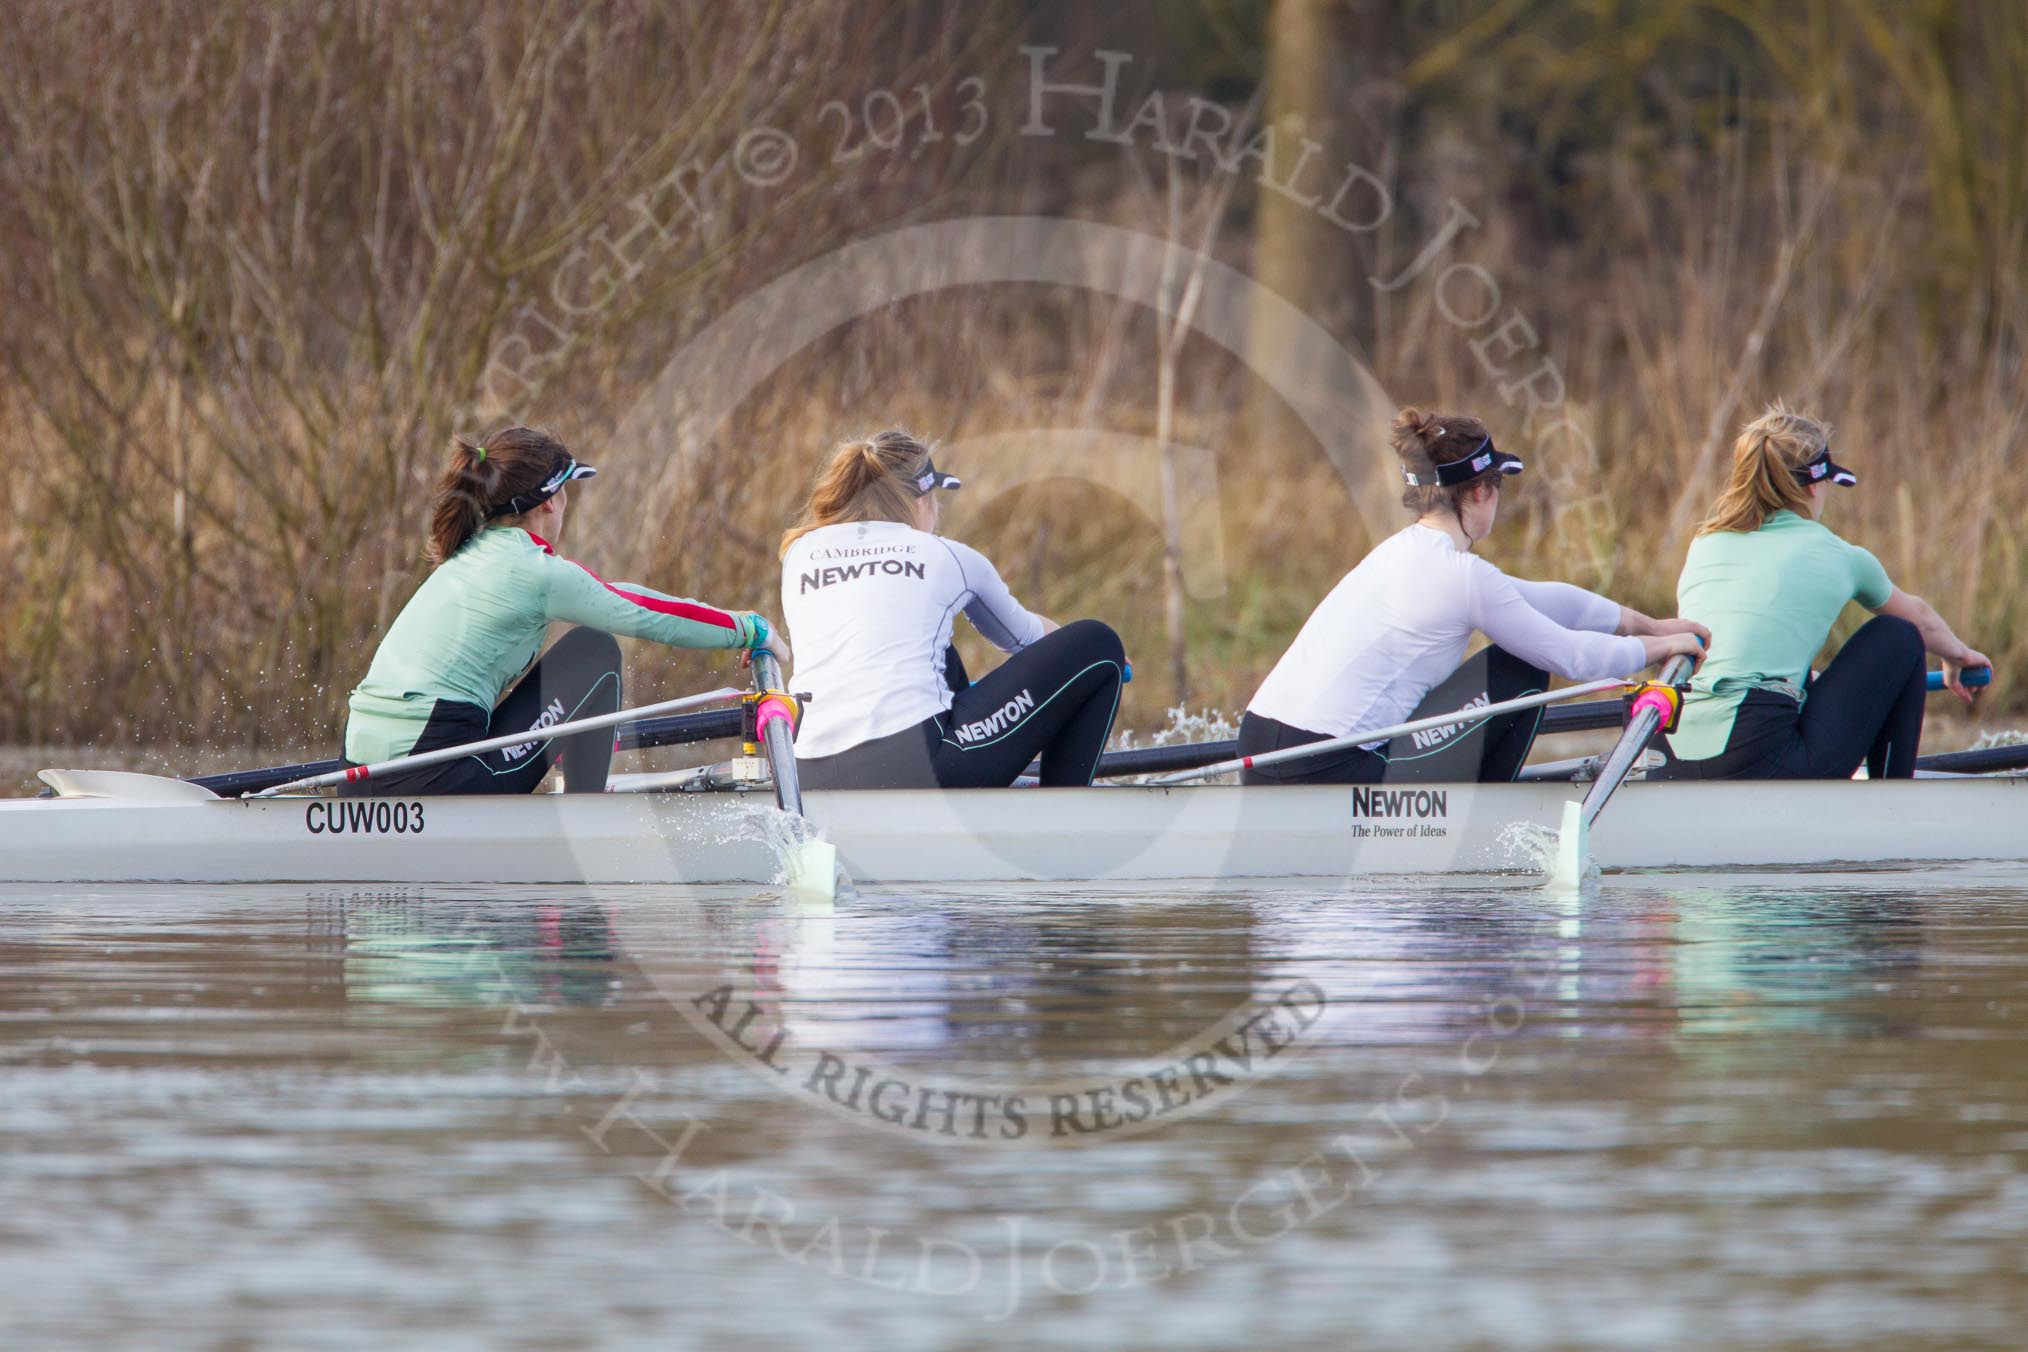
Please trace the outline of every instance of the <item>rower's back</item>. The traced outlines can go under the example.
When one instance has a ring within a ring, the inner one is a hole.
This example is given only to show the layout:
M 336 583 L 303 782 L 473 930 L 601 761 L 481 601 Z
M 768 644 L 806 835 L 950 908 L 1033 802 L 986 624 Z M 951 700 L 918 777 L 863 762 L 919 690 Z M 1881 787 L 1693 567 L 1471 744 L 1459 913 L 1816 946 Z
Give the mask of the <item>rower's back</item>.
M 945 654 L 960 610 L 989 642 L 1009 653 L 1037 641 L 1045 633 L 1042 621 L 1015 601 L 992 563 L 970 546 L 894 521 L 857 521 L 820 526 L 801 533 L 785 550 L 782 563 L 782 607 L 795 652 L 791 687 L 811 695 L 796 742 L 799 758 L 829 756 L 906 728 L 950 707 L 953 696 L 945 681 Z
M 1482 632 L 1522 660 L 1580 681 L 1636 671 L 1645 659 L 1640 639 L 1613 634 L 1620 613 L 1617 603 L 1574 587 L 1514 580 L 1431 526 L 1416 523 L 1381 542 L 1320 603 L 1247 706 L 1250 712 L 1292 727 L 1332 737 L 1400 721 L 1460 664 L 1475 632 Z
M 1687 760 L 1716 756 L 1724 749 L 1738 703 L 1753 689 L 1781 689 L 1801 700 L 1811 666 L 1844 607 L 1853 600 L 1872 611 L 1888 604 L 1893 584 L 1873 553 L 1846 541 L 1820 523 L 1784 509 L 1770 514 L 1757 531 L 1712 530 L 1692 542 L 1678 586 L 1679 615 L 1706 625 L 1712 633 L 1710 655 L 1695 678 L 1677 730 L 1669 739 L 1676 756 Z

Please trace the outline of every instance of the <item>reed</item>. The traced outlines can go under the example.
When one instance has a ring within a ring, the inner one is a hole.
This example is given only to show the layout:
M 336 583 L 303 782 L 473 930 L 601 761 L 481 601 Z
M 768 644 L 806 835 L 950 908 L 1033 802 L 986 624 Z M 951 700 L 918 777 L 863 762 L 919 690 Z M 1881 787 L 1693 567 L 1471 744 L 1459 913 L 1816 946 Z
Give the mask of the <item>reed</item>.
M 0 320 L 0 434 L 11 468 L 0 536 L 0 741 L 335 744 L 346 694 L 420 570 L 422 498 L 446 437 L 510 416 L 554 425 L 596 462 L 682 342 L 786 269 L 891 226 L 978 210 L 1086 217 L 1169 237 L 1250 270 L 1261 195 L 1196 176 L 1179 199 L 1173 162 L 1072 139 L 1021 141 L 1018 43 L 1040 22 L 1019 7 L 659 4 L 495 7 L 475 26 L 451 5 L 27 3 L 0 14 L 0 238 L 15 266 Z M 2028 58 L 2022 11 L 1845 2 L 1818 7 L 1494 5 L 1438 35 L 1417 15 L 1392 32 L 1394 89 L 1367 130 L 1400 208 L 1362 255 L 1400 266 L 1455 198 L 1483 223 L 1455 245 L 1538 335 L 1594 456 L 1533 426 L 1425 277 L 1359 313 L 1374 375 L 1393 398 L 1475 410 L 1532 462 L 1487 553 L 1516 573 L 1567 578 L 1667 612 L 1682 551 L 1739 424 L 1775 395 L 1822 412 L 1863 481 L 1828 517 L 1999 662 L 1998 710 L 2028 707 L 2027 555 L 2020 255 L 2028 229 L 2018 71 Z M 774 544 L 824 449 L 840 436 L 893 422 L 1005 460 L 1001 495 L 960 495 L 949 525 L 988 551 L 1038 610 L 1112 620 L 1142 661 L 1123 716 L 1149 730 L 1173 704 L 1237 711 L 1312 605 L 1370 542 L 1363 505 L 1314 444 L 1260 441 L 1246 412 L 1260 385 L 1234 356 L 1103 296 L 1004 286 L 901 301 L 787 356 L 677 474 L 649 440 L 583 493 L 576 545 L 594 565 L 725 603 L 777 610 Z M 948 131 L 967 74 L 998 77 L 993 135 L 828 163 L 763 191 L 730 170 L 743 130 L 765 123 L 811 131 L 828 99 L 922 85 Z M 1219 557 L 1182 580 L 1159 468 L 1147 495 L 1019 470 L 1050 429 L 1090 429 L 1204 456 Z M 557 317 L 555 288 L 640 221 L 647 202 L 662 244 L 592 312 Z M 639 691 L 717 683 L 709 659 L 639 649 L 631 678 Z M 500 353 L 555 331 L 554 357 L 502 379 Z M 1180 230 L 1178 201 L 1216 204 Z

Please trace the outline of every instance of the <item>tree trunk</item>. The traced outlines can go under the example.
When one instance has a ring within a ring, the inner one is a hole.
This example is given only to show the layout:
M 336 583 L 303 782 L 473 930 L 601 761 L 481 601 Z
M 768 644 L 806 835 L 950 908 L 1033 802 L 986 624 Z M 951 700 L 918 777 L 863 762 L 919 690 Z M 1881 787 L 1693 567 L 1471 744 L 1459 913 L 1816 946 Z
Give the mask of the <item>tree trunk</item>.
M 1255 188 L 1255 276 L 1267 289 L 1324 328 L 1340 351 L 1323 353 L 1294 315 L 1264 297 L 1250 320 L 1255 371 L 1275 370 L 1320 406 L 1344 396 L 1346 358 L 1364 364 L 1374 342 L 1374 229 L 1355 231 L 1332 219 L 1328 209 L 1353 164 L 1383 180 L 1388 176 L 1386 120 L 1361 114 L 1362 106 L 1381 107 L 1395 0 L 1275 0 L 1270 17 L 1268 83 L 1264 127 L 1273 129 L 1273 175 L 1288 189 Z M 1307 456 L 1315 434 L 1264 381 L 1254 384 L 1247 422 L 1255 448 L 1288 447 Z M 1391 200 L 1367 183 L 1336 204 L 1339 217 L 1360 225 L 1392 210 Z M 1304 160 L 1306 139 L 1320 147 Z M 1249 162 L 1250 178 L 1263 171 Z

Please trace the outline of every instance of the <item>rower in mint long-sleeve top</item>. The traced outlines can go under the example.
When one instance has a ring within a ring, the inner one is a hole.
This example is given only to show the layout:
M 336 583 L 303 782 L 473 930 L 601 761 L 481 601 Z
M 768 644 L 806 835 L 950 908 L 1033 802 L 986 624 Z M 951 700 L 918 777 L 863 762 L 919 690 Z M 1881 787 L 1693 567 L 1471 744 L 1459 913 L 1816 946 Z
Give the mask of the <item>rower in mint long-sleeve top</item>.
M 613 747 L 611 729 L 545 740 L 542 728 L 620 708 L 621 662 L 615 634 L 686 648 L 784 651 L 761 615 L 710 606 L 632 583 L 608 583 L 582 564 L 558 555 L 536 525 L 560 534 L 567 504 L 565 484 L 594 474 L 551 437 L 523 429 L 507 429 L 475 447 L 461 442 L 438 494 L 431 551 L 442 560 L 391 625 L 350 701 L 344 756 L 360 765 L 527 729 L 528 743 L 369 781 L 362 791 L 383 794 L 527 792 L 560 760 L 572 791 L 602 791 Z M 551 623 L 577 625 L 536 661 Z

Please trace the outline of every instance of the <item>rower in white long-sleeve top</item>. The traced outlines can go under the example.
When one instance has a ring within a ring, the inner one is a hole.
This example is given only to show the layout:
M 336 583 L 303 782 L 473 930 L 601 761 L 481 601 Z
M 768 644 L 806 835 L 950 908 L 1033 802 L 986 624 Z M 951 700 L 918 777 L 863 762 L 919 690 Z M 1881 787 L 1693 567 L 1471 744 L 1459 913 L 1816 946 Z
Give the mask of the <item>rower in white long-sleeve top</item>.
M 790 686 L 810 696 L 797 737 L 798 773 L 806 789 L 1008 786 L 1037 755 L 1044 786 L 1089 784 L 1117 709 L 1126 661 L 1116 632 L 1095 619 L 1059 626 L 1020 605 L 988 558 L 970 546 L 938 536 L 937 489 L 958 489 L 960 481 L 934 466 L 929 448 L 904 432 L 890 430 L 839 446 L 816 484 L 801 522 L 786 533 L 782 546 L 784 618 L 798 654 Z M 966 679 L 950 641 L 960 611 L 988 641 L 1012 656 L 976 682 Z
M 1574 682 L 1624 676 L 1679 652 L 1698 656 L 1709 632 L 1687 620 L 1658 620 L 1576 586 L 1514 579 L 1470 551 L 1495 526 L 1502 478 L 1522 472 L 1522 460 L 1497 448 L 1480 419 L 1406 408 L 1395 419 L 1392 440 L 1406 484 L 1403 500 L 1416 522 L 1379 544 L 1326 596 L 1249 703 L 1240 731 L 1240 754 L 1258 755 L 1480 704 L 1493 704 L 1546 690 L 1551 672 Z M 1247 783 L 1445 781 L 1511 781 L 1525 761 L 1541 715 L 1532 708 L 1246 771 Z M 1460 665 L 1474 632 L 1484 634 L 1492 644 Z

